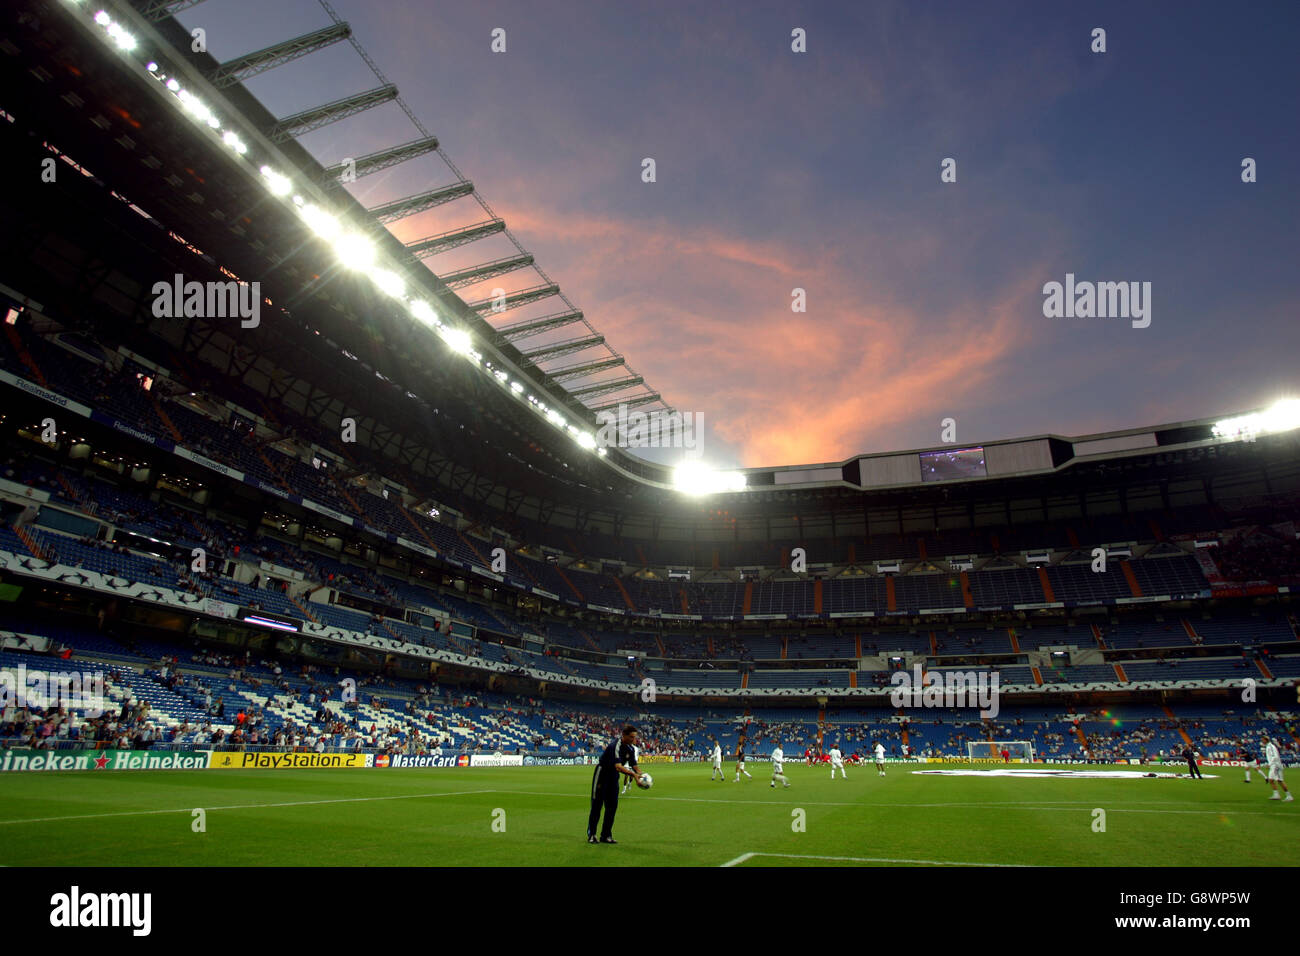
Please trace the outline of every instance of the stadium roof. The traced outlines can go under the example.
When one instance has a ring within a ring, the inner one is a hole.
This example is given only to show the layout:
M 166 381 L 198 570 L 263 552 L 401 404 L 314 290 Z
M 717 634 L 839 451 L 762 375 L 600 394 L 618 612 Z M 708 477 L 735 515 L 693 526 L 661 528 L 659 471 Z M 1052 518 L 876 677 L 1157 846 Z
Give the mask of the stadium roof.
M 844 516 L 873 506 L 938 508 L 1023 494 L 1098 493 L 1111 479 L 1205 482 L 1231 468 L 1244 486 L 1267 488 L 1294 480 L 1295 438 L 1272 434 L 1296 423 L 1294 411 L 1252 429 L 1198 420 L 1070 438 L 1050 435 L 857 456 L 841 461 L 687 475 L 700 483 L 681 485 L 671 469 L 618 448 L 595 448 L 592 411 L 580 400 L 601 401 L 601 384 L 584 385 L 583 363 L 559 345 L 527 354 L 513 344 L 526 329 L 494 329 L 480 314 L 481 303 L 466 304 L 348 193 L 324 186 L 330 173 L 286 133 L 288 119 L 274 117 L 236 81 L 238 71 L 203 54 L 179 56 L 190 36 L 167 15 L 155 22 L 122 3 L 107 3 L 99 20 L 88 5 L 62 1 L 55 16 L 12 31 L 4 67 L 12 127 L 43 132 L 46 142 L 22 144 L 37 155 L 62 155 L 122 202 L 118 218 L 101 216 L 86 184 L 63 184 L 63 191 L 10 197 L 28 214 L 7 275 L 19 294 L 17 276 L 37 287 L 53 314 L 107 340 L 189 356 L 330 431 L 349 415 L 358 421 L 358 439 L 376 453 L 488 510 L 576 528 L 600 527 L 616 534 L 657 536 L 675 524 L 688 537 L 711 510 L 730 514 Z M 238 329 L 225 319 L 160 320 L 148 309 L 151 283 L 176 273 L 260 281 L 270 306 L 259 329 Z M 403 293 L 392 294 L 389 274 L 357 275 L 304 215 L 317 204 L 398 264 Z M 147 56 L 145 43 L 172 53 L 166 65 Z M 438 321 L 422 321 L 415 302 L 425 301 Z M 678 494 L 703 487 L 718 492 L 700 500 Z M 359 102 L 329 105 L 336 114 L 364 106 Z M 324 121 L 329 110 L 290 125 Z M 542 358 L 565 362 L 545 373 Z M 572 392 L 555 380 L 572 373 Z M 165 14 L 170 6 L 138 3 Z M 516 295 L 544 295 L 542 286 Z M 22 20 L 21 3 L 9 15 Z

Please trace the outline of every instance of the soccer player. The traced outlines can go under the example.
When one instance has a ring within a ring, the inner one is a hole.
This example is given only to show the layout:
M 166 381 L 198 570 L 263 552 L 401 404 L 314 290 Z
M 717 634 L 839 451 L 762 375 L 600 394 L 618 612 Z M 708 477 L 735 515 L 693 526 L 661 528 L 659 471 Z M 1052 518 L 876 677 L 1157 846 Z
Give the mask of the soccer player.
M 636 778 L 625 776 L 622 782 L 621 795 L 626 795 L 632 787 L 635 782 Z M 639 753 L 639 746 L 634 744 L 632 747 L 632 759 L 631 764 L 634 768 L 638 765 Z
M 878 741 L 875 745 L 875 762 L 880 776 L 885 776 L 885 750 L 882 744 Z
M 1189 770 L 1189 776 L 1198 779 L 1203 778 L 1196 761 L 1197 753 L 1194 747 L 1190 745 L 1184 749 L 1183 756 L 1187 759 Z
M 1279 749 L 1272 738 L 1267 736 L 1263 737 L 1265 745 L 1265 754 L 1268 767 L 1267 778 L 1273 790 L 1270 800 L 1281 800 L 1279 789 L 1286 793 L 1285 802 L 1291 802 L 1293 798 L 1284 781 L 1284 770 Z
M 736 757 L 737 763 L 736 777 L 734 782 L 739 782 L 742 772 L 746 778 L 752 779 L 752 776 L 745 770 L 744 751 L 744 744 L 742 741 L 738 746 Z
M 589 843 L 616 844 L 611 833 L 618 803 L 620 775 L 631 777 L 635 781 L 639 775 L 635 755 L 635 744 L 638 732 L 635 727 L 628 725 L 623 727 L 620 738 L 613 741 L 605 748 L 593 773 L 591 796 L 591 806 L 587 831 Z M 601 821 L 602 806 L 604 810 L 604 820 L 598 840 L 596 827 Z
M 717 739 L 713 738 L 712 764 L 711 783 L 715 778 L 720 782 L 725 782 L 725 772 L 723 768 L 723 754 L 721 746 Z
M 1251 782 L 1251 771 L 1260 769 L 1256 753 L 1244 741 L 1237 751 L 1239 760 L 1243 762 L 1245 766 L 1245 777 L 1244 782 L 1248 783 Z
M 831 765 L 831 779 L 833 780 L 836 769 L 839 769 L 842 779 L 846 779 L 846 775 L 842 755 L 837 745 L 833 745 L 829 752 L 829 756 Z
M 784 754 L 778 741 L 772 753 L 771 758 L 773 770 L 772 779 L 770 786 L 774 789 L 778 778 L 783 784 L 783 788 L 787 789 L 791 786 L 783 772 Z

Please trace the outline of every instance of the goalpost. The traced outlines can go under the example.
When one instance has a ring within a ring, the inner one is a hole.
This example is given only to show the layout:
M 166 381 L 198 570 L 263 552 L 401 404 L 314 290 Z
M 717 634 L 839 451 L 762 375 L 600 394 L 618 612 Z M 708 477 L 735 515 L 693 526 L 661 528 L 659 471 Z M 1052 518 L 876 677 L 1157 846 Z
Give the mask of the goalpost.
M 1031 741 L 991 741 L 967 741 L 968 761 L 988 761 L 1003 762 L 1002 751 L 1007 750 L 1011 762 L 1032 762 L 1034 758 L 1034 749 Z

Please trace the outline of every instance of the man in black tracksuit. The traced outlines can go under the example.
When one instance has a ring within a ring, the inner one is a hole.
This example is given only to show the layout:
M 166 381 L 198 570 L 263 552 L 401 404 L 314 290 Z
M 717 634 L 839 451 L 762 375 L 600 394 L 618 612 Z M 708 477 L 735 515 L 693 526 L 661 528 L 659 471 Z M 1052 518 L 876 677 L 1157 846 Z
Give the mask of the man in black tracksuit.
M 1194 747 L 1190 745 L 1184 749 L 1184 755 L 1187 760 L 1189 768 L 1189 776 L 1196 778 L 1202 778 L 1202 774 L 1197 764 L 1196 758 L 1197 753 Z
M 617 808 L 621 774 L 636 780 L 639 776 L 634 748 L 638 732 L 633 726 L 624 726 L 620 738 L 610 743 L 603 752 L 593 774 L 591 797 L 591 806 L 587 831 L 589 843 L 616 843 L 612 836 L 612 829 Z M 604 821 L 598 839 L 596 828 L 601 819 L 602 806 L 604 810 Z

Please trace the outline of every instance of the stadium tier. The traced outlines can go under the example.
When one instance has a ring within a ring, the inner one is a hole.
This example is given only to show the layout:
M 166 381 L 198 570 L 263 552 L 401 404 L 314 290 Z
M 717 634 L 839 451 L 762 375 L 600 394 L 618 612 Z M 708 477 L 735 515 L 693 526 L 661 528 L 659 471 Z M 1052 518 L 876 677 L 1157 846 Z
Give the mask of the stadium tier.
M 706 730 L 735 740 L 748 722 L 784 724 L 806 745 L 840 730 L 853 742 L 909 724 L 915 750 L 963 753 L 964 742 L 1014 727 L 1040 754 L 1174 752 L 1179 707 L 1229 706 L 1244 686 L 1259 697 L 1252 717 L 1209 714 L 1207 740 L 1289 712 L 1300 656 L 1290 592 L 1300 581 L 1300 442 L 1293 402 L 1238 415 L 1077 436 L 992 437 L 980 446 L 860 454 L 839 462 L 698 473 L 640 455 L 629 440 L 596 441 L 599 414 L 621 401 L 667 413 L 667 405 L 612 349 L 602 362 L 563 364 L 605 338 L 564 339 L 582 314 L 551 281 L 509 292 L 504 309 L 461 291 L 532 264 L 531 254 L 449 271 L 427 266 L 432 257 L 505 230 L 474 221 L 410 245 L 386 226 L 475 192 L 469 180 L 367 207 L 296 136 L 397 95 L 336 102 L 294 117 L 276 117 L 239 81 L 254 64 L 223 64 L 190 44 L 174 3 L 133 2 L 130 16 L 22 0 L 9 13 L 24 39 L 0 61 L 6 87 L 0 147 L 13 160 L 68 173 L 0 197 L 5 223 L 0 279 L 3 476 L 0 480 L 0 617 L 12 663 L 35 666 L 42 651 L 113 664 L 112 699 L 148 701 L 154 736 L 243 732 L 225 720 L 234 707 L 258 712 L 258 746 L 308 734 L 333 746 L 583 749 L 626 708 L 663 707 L 663 741 L 698 750 Z M 896 694 L 917 677 L 952 688 L 969 678 L 996 683 L 1000 713 L 939 724 Z M 390 168 L 437 148 L 432 136 L 364 158 L 361 174 Z M 320 679 L 320 667 L 373 692 L 369 701 L 344 701 Z M 1094 715 L 1133 706 L 1137 730 L 1108 731 Z M 594 370 L 627 372 L 618 387 L 586 378 Z
M 0 735 L 7 745 L 64 748 L 78 747 L 291 749 L 321 742 L 330 749 L 376 749 L 394 753 L 430 754 L 499 751 L 539 754 L 586 754 L 610 734 L 628 709 L 591 703 L 570 703 L 458 687 L 323 664 L 289 663 L 200 648 L 181 650 L 159 642 L 108 637 L 88 631 L 45 627 L 42 633 L 0 632 L 7 649 L 0 653 L 0 667 L 46 673 L 53 665 L 45 642 L 62 648 L 57 665 L 62 671 L 104 672 L 103 705 L 94 712 L 74 708 L 55 721 L 33 711 L 6 713 Z M 768 707 L 741 716 L 732 709 L 669 706 L 639 715 L 648 752 L 697 757 L 717 738 L 730 753 L 744 740 L 756 754 L 780 743 L 789 755 L 820 751 L 824 743 L 864 756 L 879 741 L 891 756 L 963 756 L 967 741 L 1030 740 L 1038 757 L 1105 760 L 1176 759 L 1189 738 L 1208 756 L 1230 759 L 1243 741 L 1256 745 L 1263 734 L 1289 733 L 1291 715 L 1188 704 L 1177 708 L 1131 705 L 1077 711 L 1069 707 L 1010 706 L 988 721 L 961 709 L 931 709 Z M 799 680 L 773 672 L 778 685 Z M 357 688 L 353 699 L 340 690 L 350 682 Z

